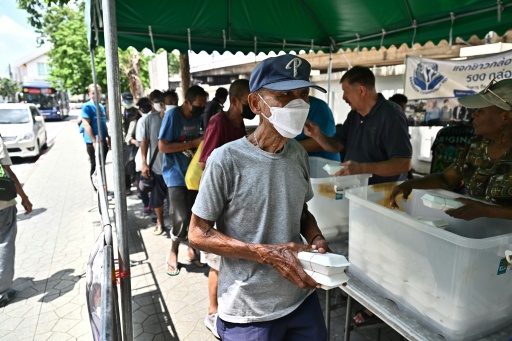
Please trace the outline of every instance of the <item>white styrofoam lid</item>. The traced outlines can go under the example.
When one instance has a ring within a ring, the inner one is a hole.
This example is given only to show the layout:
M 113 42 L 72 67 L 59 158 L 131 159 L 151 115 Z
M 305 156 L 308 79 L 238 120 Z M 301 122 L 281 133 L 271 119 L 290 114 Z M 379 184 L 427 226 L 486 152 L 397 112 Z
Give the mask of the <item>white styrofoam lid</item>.
M 334 175 L 335 173 L 345 167 L 340 164 L 330 163 L 326 164 L 325 164 L 323 168 L 329 175 Z
M 350 264 L 346 258 L 342 255 L 332 253 L 328 253 L 322 254 L 317 251 L 311 252 L 299 252 L 298 255 L 299 260 L 300 260 L 324 266 L 335 267 L 349 266 Z
M 462 206 L 463 206 L 463 204 L 450 198 L 447 198 L 442 196 L 426 193 L 428 194 L 424 194 L 421 198 L 423 202 L 424 205 L 435 209 L 447 209 L 458 208 Z
M 415 217 L 416 220 L 426 223 L 434 227 L 445 229 L 449 224 L 447 221 L 440 219 L 431 218 L 427 217 L 423 217 L 419 216 L 421 217 Z
M 349 277 L 344 273 L 337 274 L 333 275 L 326 275 L 310 270 L 305 269 L 304 271 L 310 276 L 318 283 L 322 285 L 322 288 L 328 290 L 333 288 L 338 287 L 345 283 L 349 280 Z

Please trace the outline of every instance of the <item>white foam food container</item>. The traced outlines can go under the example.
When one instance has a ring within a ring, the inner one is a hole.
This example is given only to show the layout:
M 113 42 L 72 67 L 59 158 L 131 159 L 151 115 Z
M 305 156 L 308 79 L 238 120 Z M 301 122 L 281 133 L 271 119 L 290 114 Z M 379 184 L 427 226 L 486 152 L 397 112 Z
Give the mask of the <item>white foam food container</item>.
M 348 282 L 349 278 L 344 272 L 332 275 L 327 275 L 316 272 L 308 269 L 304 269 L 307 274 L 313 278 L 316 282 L 320 284 L 322 289 L 329 290 L 338 287 L 347 282 Z
M 438 195 L 426 193 L 421 198 L 425 206 L 435 209 L 446 210 L 451 209 L 455 209 L 463 206 L 463 204 L 450 198 L 445 197 Z
M 334 174 L 343 168 L 345 167 L 340 164 L 341 163 L 328 163 L 324 165 L 323 169 L 330 175 L 336 175 Z
M 299 252 L 298 257 L 304 269 L 313 271 L 325 275 L 333 275 L 343 273 L 344 271 L 350 264 L 344 256 L 332 253 L 328 253 L 322 254 L 316 251 L 314 252 Z

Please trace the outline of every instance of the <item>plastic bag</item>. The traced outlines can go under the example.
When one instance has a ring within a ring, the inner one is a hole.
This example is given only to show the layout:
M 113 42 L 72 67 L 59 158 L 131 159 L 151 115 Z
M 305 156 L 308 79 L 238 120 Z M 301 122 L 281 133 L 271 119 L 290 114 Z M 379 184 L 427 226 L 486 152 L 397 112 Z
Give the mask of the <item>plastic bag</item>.
M 202 140 L 196 151 L 190 163 L 186 173 L 185 178 L 186 185 L 189 190 L 199 190 L 199 185 L 200 181 L 203 171 L 199 163 L 199 160 L 203 144 Z

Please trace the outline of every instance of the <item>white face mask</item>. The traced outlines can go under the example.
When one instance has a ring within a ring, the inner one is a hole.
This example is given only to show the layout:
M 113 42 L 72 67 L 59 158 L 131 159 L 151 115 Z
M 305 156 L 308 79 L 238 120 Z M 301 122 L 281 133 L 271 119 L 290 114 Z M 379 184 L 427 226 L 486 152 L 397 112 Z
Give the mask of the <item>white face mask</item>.
M 300 134 L 302 131 L 311 106 L 302 99 L 295 99 L 291 101 L 284 107 L 270 107 L 262 97 L 258 94 L 264 103 L 270 108 L 271 116 L 267 118 L 263 113 L 263 115 L 284 138 L 293 138 Z
M 171 109 L 176 107 L 176 105 L 165 105 L 166 112 L 167 111 Z
M 161 107 L 160 103 L 153 103 L 153 106 L 156 111 L 159 112 L 161 111 Z

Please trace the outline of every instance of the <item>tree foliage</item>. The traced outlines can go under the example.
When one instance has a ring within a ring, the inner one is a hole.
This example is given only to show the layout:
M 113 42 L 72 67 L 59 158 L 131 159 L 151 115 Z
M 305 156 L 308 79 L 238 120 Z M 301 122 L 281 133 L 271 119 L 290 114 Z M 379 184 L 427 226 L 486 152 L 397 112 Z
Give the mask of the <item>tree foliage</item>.
M 86 93 L 87 87 L 92 81 L 92 71 L 89 47 L 87 40 L 87 31 L 84 19 L 85 2 L 81 0 L 76 2 L 67 0 L 17 0 L 20 8 L 25 9 L 31 16 L 29 21 L 39 34 L 39 42 L 46 42 L 51 43 L 53 47 L 48 54 L 49 58 L 50 75 L 48 80 L 57 88 L 69 90 L 74 95 Z M 120 71 L 120 83 L 121 91 L 134 90 L 130 85 L 130 81 L 135 73 L 144 87 L 149 87 L 149 80 L 147 64 L 148 58 L 140 58 L 139 67 L 134 70 L 132 66 L 136 65 L 129 58 L 138 58 L 139 53 L 135 49 L 119 50 Z M 95 66 L 98 83 L 106 93 L 106 56 L 104 47 L 96 47 L 95 52 Z M 139 88 L 138 84 L 135 88 Z
M 21 91 L 21 85 L 18 83 L 8 78 L 0 78 L 0 96 L 4 97 L 5 98 L 13 100 L 16 94 L 16 93 Z
M 169 75 L 174 75 L 179 74 L 180 70 L 180 59 L 179 54 L 176 54 L 172 52 L 171 52 L 169 53 L 168 54 L 168 67 Z

